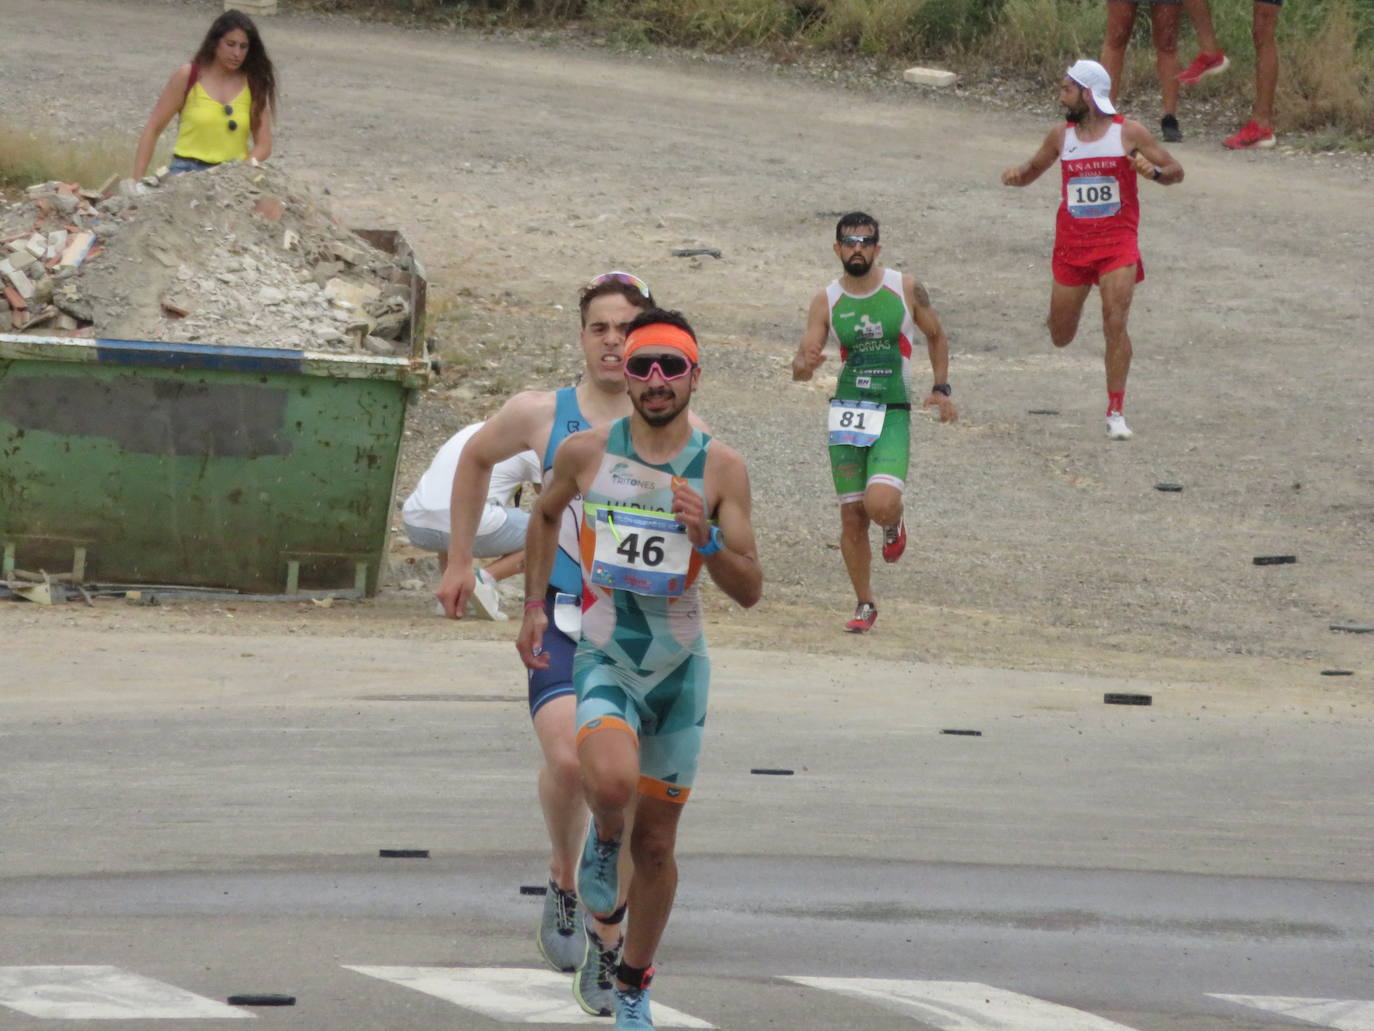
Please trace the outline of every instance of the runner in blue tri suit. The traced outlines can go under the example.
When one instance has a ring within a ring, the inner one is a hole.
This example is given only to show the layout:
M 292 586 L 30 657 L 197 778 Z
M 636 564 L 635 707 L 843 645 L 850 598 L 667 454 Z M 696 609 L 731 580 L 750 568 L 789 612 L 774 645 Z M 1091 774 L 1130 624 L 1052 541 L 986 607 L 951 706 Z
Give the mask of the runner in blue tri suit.
M 555 568 L 542 597 L 548 622 L 542 646 L 551 661 L 546 669 L 529 673 L 529 707 L 544 759 L 538 778 L 539 795 L 552 848 L 548 888 L 538 941 L 541 953 L 555 970 L 586 972 L 588 983 L 580 995 L 590 1012 L 610 1012 L 612 986 L 597 987 L 598 973 L 609 961 L 600 956 L 617 948 L 621 932 L 613 923 L 593 924 L 594 936 L 588 936 L 576 905 L 575 874 L 588 818 L 576 755 L 572 661 L 579 634 L 581 575 L 576 554 L 581 506 L 573 499 L 560 515 L 560 543 Z M 649 288 L 635 276 L 617 270 L 594 278 L 580 291 L 581 339 L 586 368 L 577 386 L 554 391 L 527 391 L 512 396 L 465 445 L 454 479 L 451 507 L 452 523 L 448 565 L 436 595 L 451 618 L 460 619 L 474 587 L 471 550 L 493 465 L 528 448 L 541 455 L 546 479 L 561 441 L 573 433 L 606 424 L 631 412 L 621 355 L 631 319 L 653 303 Z

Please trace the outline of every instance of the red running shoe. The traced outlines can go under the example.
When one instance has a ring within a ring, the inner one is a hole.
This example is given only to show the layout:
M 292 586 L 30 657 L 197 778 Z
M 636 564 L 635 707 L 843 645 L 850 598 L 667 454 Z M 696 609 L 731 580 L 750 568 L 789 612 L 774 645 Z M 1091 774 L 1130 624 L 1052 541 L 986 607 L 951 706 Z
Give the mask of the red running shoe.
M 1177 78 L 1180 83 L 1191 85 L 1196 84 L 1206 77 L 1223 72 L 1229 67 L 1230 62 L 1223 52 L 1212 54 L 1199 53 L 1192 63 L 1182 72 L 1178 74 Z
M 882 557 L 888 563 L 894 563 L 900 558 L 906 548 L 907 536 L 903 517 L 897 528 L 884 528 L 884 542 L 882 548 Z
M 1230 149 L 1256 149 L 1273 147 L 1276 143 L 1276 138 L 1272 129 L 1265 129 L 1259 126 L 1257 122 L 1251 120 L 1244 127 L 1224 141 L 1224 145 Z
M 845 624 L 845 631 L 849 633 L 866 633 L 872 628 L 876 620 L 877 612 L 876 606 L 870 602 L 860 602 L 856 607 L 854 617 Z

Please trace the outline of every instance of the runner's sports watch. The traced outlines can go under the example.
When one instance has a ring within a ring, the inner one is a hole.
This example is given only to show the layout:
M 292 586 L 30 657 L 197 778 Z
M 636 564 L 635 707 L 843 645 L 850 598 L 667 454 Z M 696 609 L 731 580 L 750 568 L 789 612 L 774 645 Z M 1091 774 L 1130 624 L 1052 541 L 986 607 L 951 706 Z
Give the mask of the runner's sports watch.
M 723 536 L 718 526 L 712 524 L 710 535 L 707 543 L 702 546 L 694 546 L 697 553 L 704 557 L 708 557 L 717 553 L 723 549 L 724 545 Z
M 949 398 L 953 392 L 949 383 L 934 384 L 931 389 L 931 393 L 940 393 Z

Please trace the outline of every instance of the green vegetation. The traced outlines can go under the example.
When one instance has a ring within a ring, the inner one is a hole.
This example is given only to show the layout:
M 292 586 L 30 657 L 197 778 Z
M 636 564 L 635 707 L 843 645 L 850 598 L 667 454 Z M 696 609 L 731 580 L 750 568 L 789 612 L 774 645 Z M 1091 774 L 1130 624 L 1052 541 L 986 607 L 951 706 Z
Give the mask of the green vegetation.
M 951 66 L 972 76 L 988 72 L 1029 82 L 1054 78 L 1074 57 L 1098 55 L 1105 21 L 1104 0 L 295 0 L 316 9 L 367 8 L 377 15 L 438 21 L 457 26 L 578 26 L 627 46 L 668 45 L 717 51 L 757 50 L 776 57 L 858 55 L 894 67 L 919 63 Z M 1278 102 L 1280 129 L 1339 138 L 1343 145 L 1367 150 L 1374 138 L 1374 0 L 1296 0 L 1283 6 L 1279 24 L 1281 67 Z M 1250 39 L 1252 0 L 1212 0 L 1213 16 L 1220 40 L 1233 61 L 1233 70 L 1193 88 L 1196 95 L 1245 111 L 1253 91 L 1253 49 Z M 1152 82 L 1153 58 L 1146 16 L 1141 16 L 1126 71 L 1132 82 Z M 1193 57 L 1197 48 L 1185 15 L 1180 50 L 1181 66 Z

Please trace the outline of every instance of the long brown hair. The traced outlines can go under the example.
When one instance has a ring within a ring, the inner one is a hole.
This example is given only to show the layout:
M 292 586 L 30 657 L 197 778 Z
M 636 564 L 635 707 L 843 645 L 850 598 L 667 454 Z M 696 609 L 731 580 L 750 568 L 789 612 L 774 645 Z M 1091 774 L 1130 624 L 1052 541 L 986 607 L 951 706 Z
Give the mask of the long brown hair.
M 253 99 L 253 113 L 256 118 L 266 107 L 276 112 L 276 80 L 273 66 L 254 22 L 245 14 L 237 10 L 226 10 L 214 20 L 193 59 L 202 69 L 213 62 L 218 45 L 223 36 L 236 29 L 242 30 L 248 38 L 249 46 L 243 67 Z

